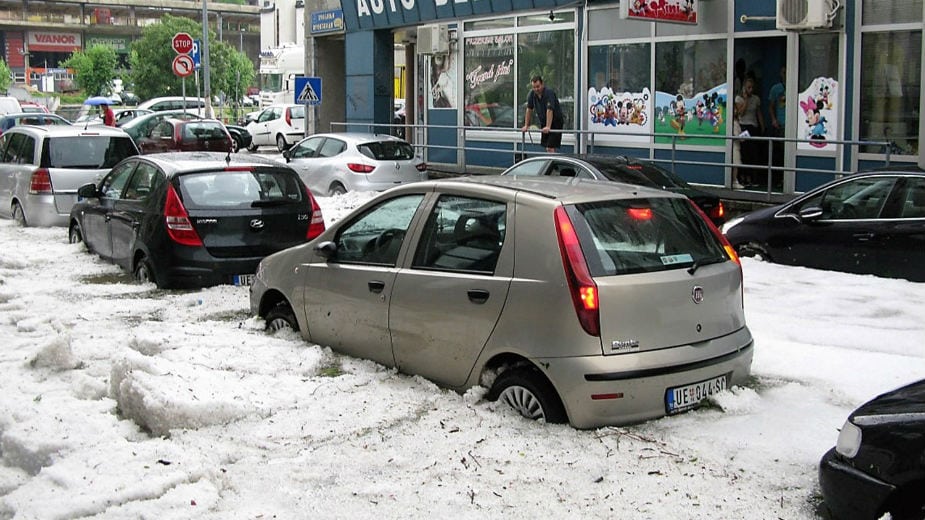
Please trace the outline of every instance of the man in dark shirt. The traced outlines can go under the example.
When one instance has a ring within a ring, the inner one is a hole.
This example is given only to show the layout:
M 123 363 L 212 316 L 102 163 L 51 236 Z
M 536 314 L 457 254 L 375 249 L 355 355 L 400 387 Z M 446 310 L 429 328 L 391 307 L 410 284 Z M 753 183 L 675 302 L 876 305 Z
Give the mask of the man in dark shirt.
M 562 133 L 550 130 L 561 130 L 564 125 L 564 117 L 556 93 L 550 88 L 544 86 L 543 79 L 539 76 L 535 76 L 531 79 L 532 90 L 528 96 L 525 123 L 522 132 L 528 131 L 535 109 L 542 131 L 541 144 L 549 152 L 555 152 L 561 145 Z

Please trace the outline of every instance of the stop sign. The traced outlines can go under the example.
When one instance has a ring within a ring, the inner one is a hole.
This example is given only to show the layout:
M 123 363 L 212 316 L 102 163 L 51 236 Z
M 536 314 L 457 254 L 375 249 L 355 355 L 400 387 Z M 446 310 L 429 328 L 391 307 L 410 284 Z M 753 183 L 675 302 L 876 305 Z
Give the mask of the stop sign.
M 175 52 L 179 54 L 187 54 L 191 52 L 193 48 L 193 38 L 187 33 L 184 32 L 175 34 L 172 40 L 172 47 Z

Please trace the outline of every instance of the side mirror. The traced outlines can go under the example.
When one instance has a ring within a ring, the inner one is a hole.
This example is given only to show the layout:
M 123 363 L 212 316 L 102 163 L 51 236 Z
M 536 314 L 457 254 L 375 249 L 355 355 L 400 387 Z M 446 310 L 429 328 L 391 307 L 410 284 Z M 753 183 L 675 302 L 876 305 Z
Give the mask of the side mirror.
M 80 186 L 77 192 L 78 197 L 82 199 L 93 198 L 99 197 L 98 196 L 97 186 L 94 184 L 87 184 Z
M 822 217 L 823 211 L 821 207 L 814 206 L 810 206 L 802 209 L 798 212 L 801 220 L 808 221 L 812 221 Z
M 337 247 L 335 243 L 331 241 L 324 241 L 315 246 L 314 251 L 320 256 L 328 260 L 336 256 L 337 251 Z
M 284 150 L 282 154 L 284 158 L 285 158 L 287 162 L 290 162 L 291 158 L 291 152 L 292 148 L 287 148 L 289 149 Z

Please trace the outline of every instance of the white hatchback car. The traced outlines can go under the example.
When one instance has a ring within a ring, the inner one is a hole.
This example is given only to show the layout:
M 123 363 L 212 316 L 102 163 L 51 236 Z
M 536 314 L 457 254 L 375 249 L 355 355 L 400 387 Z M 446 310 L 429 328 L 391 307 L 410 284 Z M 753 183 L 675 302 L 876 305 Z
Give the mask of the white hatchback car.
M 427 165 L 416 153 L 411 144 L 399 138 L 384 134 L 344 132 L 338 133 L 315 134 L 302 140 L 283 153 L 284 157 L 299 174 L 305 184 L 316 194 L 325 195 L 341 194 L 350 191 L 381 191 L 398 185 L 427 179 Z
M 297 104 L 279 104 L 268 106 L 257 115 L 256 120 L 247 124 L 247 129 L 253 139 L 249 148 L 252 152 L 257 150 L 259 146 L 276 146 L 281 153 L 304 137 L 305 121 L 305 106 Z

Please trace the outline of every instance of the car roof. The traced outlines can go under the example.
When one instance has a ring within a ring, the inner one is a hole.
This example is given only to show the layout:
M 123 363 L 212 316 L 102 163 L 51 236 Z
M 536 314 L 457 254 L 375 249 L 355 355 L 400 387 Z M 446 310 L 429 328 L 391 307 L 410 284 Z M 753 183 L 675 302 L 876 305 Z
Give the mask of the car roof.
M 320 133 L 314 134 L 308 137 L 332 137 L 354 143 L 364 143 L 374 141 L 388 141 L 407 142 L 402 139 L 388 134 L 384 134 L 368 132 L 333 132 L 329 133 Z
M 44 125 L 40 126 L 27 125 L 23 126 L 15 126 L 6 132 L 22 132 L 51 137 L 85 136 L 92 136 L 99 135 L 131 138 L 125 132 L 120 129 L 96 125 L 90 126 L 85 128 L 83 125 Z
M 155 164 L 169 176 L 179 173 L 194 171 L 210 170 L 241 167 L 270 167 L 291 170 L 295 175 L 295 171 L 285 164 L 271 159 L 250 154 L 230 154 L 222 152 L 197 152 L 170 152 L 133 156 L 132 159 L 144 160 Z
M 485 186 L 492 190 L 527 193 L 566 204 L 572 204 L 604 200 L 623 199 L 633 199 L 642 197 L 677 198 L 687 198 L 682 195 L 659 189 L 610 181 L 603 181 L 573 177 L 526 177 L 491 175 L 475 175 L 471 176 L 407 184 L 404 189 L 412 189 L 416 186 L 427 185 L 426 189 L 437 189 L 455 186 L 464 189 L 474 186 Z

